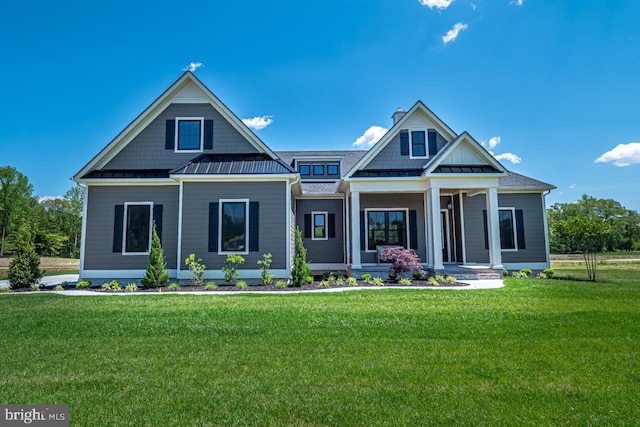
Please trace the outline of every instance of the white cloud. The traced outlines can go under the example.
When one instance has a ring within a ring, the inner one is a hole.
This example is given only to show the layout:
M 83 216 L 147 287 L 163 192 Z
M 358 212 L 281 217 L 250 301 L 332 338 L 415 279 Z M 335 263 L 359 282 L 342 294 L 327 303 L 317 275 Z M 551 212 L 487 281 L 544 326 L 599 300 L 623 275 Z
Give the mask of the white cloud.
M 577 187 L 576 184 L 571 184 L 569 187 L 569 189 L 573 190 L 574 189 Z
M 594 162 L 599 163 L 606 163 L 613 162 L 614 165 L 618 167 L 624 167 L 633 164 L 640 163 L 640 143 L 636 142 L 632 142 L 627 144 L 620 144 L 613 149 L 603 154 Z
M 250 128 L 257 131 L 265 128 L 273 123 L 272 116 L 267 115 L 263 116 L 258 116 L 251 118 L 242 119 L 243 123 Z
M 508 4 L 518 6 L 522 6 L 524 2 L 524 0 L 513 0 Z
M 490 150 L 494 149 L 501 141 L 501 137 L 499 136 L 495 136 L 491 138 L 490 138 L 488 142 L 482 140 L 481 143 L 482 146 L 489 149 Z
M 372 126 L 364 132 L 362 136 L 358 137 L 352 145 L 359 148 L 365 148 L 367 149 L 371 147 L 383 137 L 389 129 L 379 126 Z
M 504 160 L 506 160 L 514 164 L 518 164 L 520 163 L 522 159 L 518 155 L 511 153 L 501 153 L 503 154 L 494 155 L 494 158 L 499 161 Z
M 454 41 L 458 36 L 460 32 L 467 29 L 469 25 L 458 22 L 460 23 L 457 23 L 448 31 L 446 35 L 442 37 L 443 42 L 445 45 L 452 41 Z
M 435 8 L 440 9 L 445 9 L 451 5 L 451 4 L 455 0 L 418 0 L 420 4 L 424 6 L 428 6 L 431 9 Z
M 473 11 L 474 9 L 474 12 L 477 8 L 477 5 L 475 3 L 471 3 L 471 7 Z
M 62 196 L 43 196 L 38 199 L 39 203 L 46 202 L 44 201 L 59 200 L 64 200 L 64 197 Z
M 195 72 L 195 70 L 201 67 L 204 67 L 204 64 L 200 62 L 191 62 L 187 67 L 182 70 L 188 71 Z

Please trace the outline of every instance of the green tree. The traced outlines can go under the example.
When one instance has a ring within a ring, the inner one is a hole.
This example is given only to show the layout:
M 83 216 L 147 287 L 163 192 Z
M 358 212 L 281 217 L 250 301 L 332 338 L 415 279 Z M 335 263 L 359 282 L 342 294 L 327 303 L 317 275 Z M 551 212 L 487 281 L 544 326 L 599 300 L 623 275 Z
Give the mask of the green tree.
M 35 285 L 42 276 L 42 273 L 39 268 L 40 260 L 34 249 L 30 233 L 27 226 L 24 223 L 20 228 L 18 233 L 19 237 L 17 244 L 17 248 L 10 262 L 8 272 L 9 282 L 12 289 L 27 288 Z
M 4 255 L 5 251 L 5 244 L 7 233 L 12 226 L 16 226 L 21 216 L 25 216 L 25 212 L 28 208 L 32 198 L 33 187 L 29 182 L 27 177 L 18 171 L 15 167 L 10 166 L 0 167 L 0 256 Z
M 81 235 L 82 219 L 82 215 L 84 203 L 84 198 L 85 192 L 83 187 L 76 185 L 68 190 L 64 195 L 64 198 L 69 202 L 70 208 L 70 213 L 72 217 L 71 224 L 71 236 L 69 236 L 69 241 L 73 243 L 72 246 L 73 250 L 72 253 L 72 257 L 79 258 L 79 244 Z
M 597 252 L 601 251 L 612 229 L 611 225 L 601 218 L 591 218 L 583 216 L 572 216 L 564 220 L 556 221 L 553 226 L 553 232 L 556 233 L 559 239 L 583 254 L 589 280 L 596 282 L 597 256 Z
M 165 286 L 169 279 L 169 274 L 166 269 L 166 263 L 160 239 L 156 231 L 156 225 L 154 220 L 153 223 L 151 248 L 149 256 L 149 261 L 145 276 L 142 278 L 141 282 L 145 287 L 156 288 Z
M 295 232 L 294 266 L 291 273 L 292 277 L 292 284 L 299 287 L 303 284 L 312 282 L 313 278 L 310 268 L 306 260 L 306 249 L 303 244 L 302 237 L 300 230 L 297 226 Z

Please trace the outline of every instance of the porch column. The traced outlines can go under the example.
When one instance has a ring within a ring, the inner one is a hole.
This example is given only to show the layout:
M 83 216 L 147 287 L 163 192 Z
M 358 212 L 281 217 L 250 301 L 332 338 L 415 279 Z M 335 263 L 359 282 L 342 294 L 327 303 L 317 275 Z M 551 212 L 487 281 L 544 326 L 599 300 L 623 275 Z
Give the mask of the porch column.
M 350 210 L 351 217 L 351 269 L 361 269 L 360 236 L 360 196 L 359 192 L 351 192 L 351 212 Z
M 433 255 L 433 268 L 436 270 L 440 270 L 444 269 L 442 250 L 443 245 L 442 238 L 442 229 L 440 209 L 440 188 L 434 187 L 427 191 L 430 193 L 430 204 L 431 236 Z
M 499 224 L 498 201 L 497 187 L 492 187 L 487 189 L 486 196 L 487 218 L 487 226 L 489 249 L 489 260 L 490 268 L 503 270 L 501 255 L 500 233 Z

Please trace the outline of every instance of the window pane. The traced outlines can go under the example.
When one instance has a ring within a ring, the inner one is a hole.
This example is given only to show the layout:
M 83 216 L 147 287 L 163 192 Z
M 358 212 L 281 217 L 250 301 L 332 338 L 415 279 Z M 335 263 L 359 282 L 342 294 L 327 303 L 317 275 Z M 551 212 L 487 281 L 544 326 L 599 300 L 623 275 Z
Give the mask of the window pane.
M 246 245 L 246 202 L 224 202 L 222 205 L 222 228 L 221 237 L 222 239 L 221 250 L 224 251 L 236 252 L 245 251 Z
M 310 175 L 310 166 L 308 165 L 300 165 L 299 167 L 299 171 L 301 175 Z
M 513 222 L 513 212 L 510 210 L 499 210 L 499 216 L 501 249 L 515 249 L 515 240 Z
M 325 222 L 326 216 L 323 214 L 314 214 L 314 237 L 317 238 L 325 238 L 326 236 L 326 226 L 325 228 L 326 220 Z
M 313 165 L 313 174 L 316 175 L 324 175 L 324 165 Z
M 178 130 L 178 150 L 200 150 L 200 120 L 180 120 Z
M 385 211 L 379 212 L 373 211 L 369 211 L 367 217 L 368 221 L 367 225 L 368 229 L 368 250 L 375 250 L 377 245 L 396 245 L 406 247 L 406 216 L 404 211 Z
M 381 245 L 385 244 L 386 240 L 386 235 L 385 216 L 384 212 L 368 211 L 368 249 L 375 250 L 376 245 Z
M 411 131 L 412 141 L 412 156 L 419 157 L 426 156 L 425 133 L 424 131 Z
M 327 174 L 330 175 L 337 175 L 338 173 L 338 165 L 327 165 Z
M 150 215 L 150 205 L 127 205 L 127 212 L 126 237 L 125 252 L 147 252 L 149 249 Z

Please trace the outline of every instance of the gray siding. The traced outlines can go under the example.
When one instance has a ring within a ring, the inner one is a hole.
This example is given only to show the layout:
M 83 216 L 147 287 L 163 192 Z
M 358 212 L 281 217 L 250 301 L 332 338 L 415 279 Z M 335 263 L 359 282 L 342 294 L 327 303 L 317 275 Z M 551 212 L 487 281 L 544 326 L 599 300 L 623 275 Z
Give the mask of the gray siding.
M 362 169 L 366 170 L 393 169 L 420 169 L 427 163 L 428 159 L 410 159 L 410 156 L 401 156 L 400 139 L 400 135 L 398 134 Z
M 128 255 L 124 256 L 120 253 L 112 253 L 113 241 L 115 205 L 122 205 L 126 202 L 150 202 L 163 205 L 162 238 L 162 244 L 167 263 L 167 268 L 176 269 L 177 249 L 177 230 L 179 189 L 178 185 L 170 186 L 116 186 L 110 187 L 89 185 L 88 189 L 86 231 L 86 244 L 84 256 L 84 269 L 89 270 L 120 270 L 147 269 L 148 255 Z
M 416 252 L 422 262 L 426 262 L 425 222 L 424 201 L 424 194 L 406 193 L 390 194 L 392 195 L 378 194 L 360 194 L 360 208 L 362 212 L 366 209 L 385 208 L 391 208 L 416 210 L 417 218 L 418 248 Z M 361 263 L 376 263 L 376 254 L 361 250 Z
M 190 253 L 194 253 L 196 257 L 202 259 L 208 270 L 221 270 L 227 255 L 220 255 L 216 252 L 208 252 L 209 208 L 209 202 L 217 202 L 221 199 L 246 199 L 259 202 L 259 251 L 243 255 L 245 262 L 239 269 L 258 269 L 257 261 L 261 259 L 263 254 L 272 253 L 272 269 L 283 269 L 287 268 L 286 250 L 289 240 L 289 234 L 287 228 L 287 217 L 289 213 L 286 208 L 286 199 L 288 195 L 288 185 L 284 182 L 240 182 L 210 183 L 198 182 L 196 183 L 185 183 L 183 187 L 182 242 L 181 269 L 188 269 L 184 264 L 184 260 Z
M 171 169 L 179 167 L 196 157 L 199 153 L 175 153 L 174 150 L 165 149 L 166 120 L 178 117 L 202 117 L 206 120 L 214 120 L 213 130 L 213 150 L 205 150 L 204 153 L 254 153 L 258 150 L 246 139 L 216 110 L 209 104 L 171 104 L 144 129 L 119 153 L 106 165 L 104 169 Z
M 523 211 L 524 228 L 526 248 L 515 251 L 502 251 L 502 263 L 546 262 L 546 251 L 542 202 L 542 195 L 538 193 L 524 193 L 522 194 L 498 194 L 498 204 L 500 208 L 507 208 L 512 207 Z M 489 259 L 488 251 L 485 247 L 484 240 L 484 226 L 482 212 L 485 208 L 485 195 L 478 195 L 473 197 L 464 197 L 464 221 L 467 262 L 488 263 Z
M 345 259 L 343 201 L 339 199 L 320 199 L 316 200 L 302 199 L 297 201 L 297 207 L 296 222 L 303 235 L 303 241 L 304 245 L 307 250 L 307 261 L 311 263 L 344 263 Z M 336 237 L 325 240 L 314 240 L 311 238 L 304 238 L 304 215 L 314 212 L 326 212 L 329 214 L 335 214 L 336 221 L 335 225 Z

